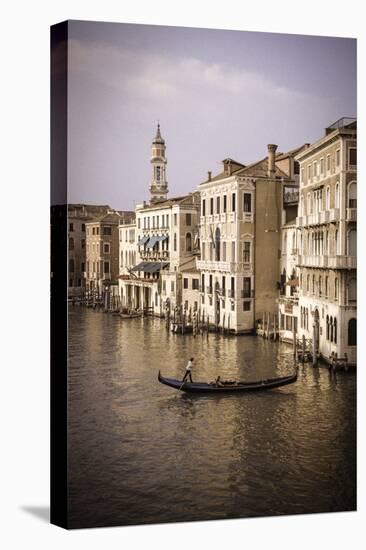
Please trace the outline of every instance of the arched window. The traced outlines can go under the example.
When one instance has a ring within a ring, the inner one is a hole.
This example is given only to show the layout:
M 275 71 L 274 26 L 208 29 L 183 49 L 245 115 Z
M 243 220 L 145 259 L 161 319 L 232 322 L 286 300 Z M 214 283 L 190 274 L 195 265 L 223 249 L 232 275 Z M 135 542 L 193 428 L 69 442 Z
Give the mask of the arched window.
M 349 280 L 348 291 L 348 301 L 351 302 L 355 302 L 357 299 L 357 285 L 356 280 L 357 279 L 353 278 Z
M 319 280 L 319 297 L 323 296 L 322 295 L 322 278 L 320 275 Z
M 357 235 L 356 230 L 350 230 L 348 234 L 348 255 L 356 257 L 357 255 Z
M 339 197 L 339 184 L 337 181 L 335 188 L 335 208 L 339 208 L 339 202 L 340 204 Z
M 69 262 L 69 272 L 72 273 L 75 271 L 75 264 L 74 259 L 70 259 Z
M 302 286 L 303 278 L 302 274 L 300 274 L 299 285 L 299 289 L 302 290 Z
M 333 335 L 333 339 L 334 343 L 337 343 L 337 320 L 338 319 L 334 318 L 334 322 Z
M 338 253 L 338 230 L 335 230 L 334 248 L 334 254 L 337 255 Z
M 310 276 L 308 273 L 307 278 L 307 282 L 306 289 L 308 293 L 310 290 Z
M 220 261 L 220 251 L 221 245 L 220 241 L 221 239 L 221 235 L 219 227 L 217 227 L 215 233 L 215 259 L 216 261 Z
M 74 239 L 75 238 L 71 237 L 69 239 L 69 250 L 74 250 Z
M 187 252 L 191 252 L 192 250 L 192 238 L 191 233 L 187 233 L 186 236 L 186 250 Z
M 177 251 L 177 235 L 178 234 L 174 233 L 173 242 L 173 250 L 176 251 Z
M 327 229 L 325 236 L 325 254 L 329 254 L 329 232 Z
M 315 295 L 315 275 L 313 275 L 312 278 L 312 294 Z
M 348 203 L 348 208 L 357 208 L 357 186 L 356 182 L 352 182 L 349 184 L 348 191 L 348 200 L 347 205 Z
M 328 297 L 328 293 L 329 279 L 327 275 L 325 278 L 325 297 Z
M 338 300 L 338 278 L 335 278 L 334 291 L 334 299 L 337 300 Z
M 329 340 L 329 315 L 327 315 L 326 318 L 326 339 Z
M 353 318 L 349 320 L 348 325 L 348 344 L 349 346 L 353 346 L 357 345 L 357 319 Z

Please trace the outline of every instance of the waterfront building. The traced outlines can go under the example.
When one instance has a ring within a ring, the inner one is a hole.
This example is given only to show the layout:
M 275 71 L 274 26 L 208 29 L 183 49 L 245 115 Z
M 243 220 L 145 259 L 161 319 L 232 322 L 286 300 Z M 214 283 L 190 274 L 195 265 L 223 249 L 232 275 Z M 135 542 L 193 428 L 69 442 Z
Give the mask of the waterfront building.
M 68 220 L 68 294 L 70 297 L 75 296 L 79 296 L 85 291 L 86 251 L 86 223 L 96 217 L 106 214 L 111 208 L 107 205 L 68 204 L 67 210 Z
M 332 355 L 337 354 L 338 358 L 347 356 L 349 364 L 356 364 L 357 288 L 356 282 L 357 188 L 357 121 L 353 118 L 343 118 L 326 128 L 324 136 L 296 156 L 300 166 L 300 185 L 299 210 L 297 220 L 299 253 L 297 259 L 299 275 L 299 314 L 298 331 L 299 335 L 313 340 L 315 352 L 326 361 L 331 361 Z
M 222 172 L 213 178 L 209 171 L 207 180 L 200 184 L 201 204 L 200 232 L 201 258 L 196 265 L 201 272 L 200 289 L 201 296 L 200 306 L 212 325 L 225 328 L 239 334 L 254 332 L 257 322 L 269 314 L 272 318 L 278 315 L 278 292 L 280 264 L 281 234 L 281 227 L 286 221 L 286 216 L 296 217 L 296 205 L 290 204 L 285 207 L 283 198 L 285 189 L 297 188 L 298 167 L 294 159 L 295 155 L 301 148 L 285 153 L 276 154 L 277 146 L 271 143 L 268 147 L 268 156 L 258 162 L 246 166 L 230 158 L 224 159 Z
M 281 341 L 293 342 L 293 334 L 297 332 L 298 314 L 298 286 L 299 282 L 298 278 L 297 257 L 298 253 L 297 244 L 297 231 L 296 220 L 292 219 L 283 225 L 281 229 L 281 246 L 280 269 L 279 292 L 278 305 L 279 303 L 279 335 Z
M 196 271 L 196 257 L 199 252 L 198 228 L 200 200 L 197 192 L 180 197 L 167 199 L 168 190 L 166 176 L 166 168 L 167 160 L 165 155 L 166 147 L 158 124 L 157 132 L 152 142 L 152 181 L 150 185 L 151 201 L 138 204 L 135 209 L 136 219 L 134 242 L 132 242 L 132 227 L 120 226 L 120 256 L 121 260 L 119 284 L 121 304 L 128 309 L 141 309 L 159 316 L 165 315 L 167 310 L 183 307 L 192 308 L 198 300 L 198 287 L 193 289 L 198 284 L 192 280 L 200 277 Z M 128 230 L 131 240 L 126 241 L 122 235 Z
M 86 290 L 102 296 L 106 287 L 109 287 L 118 284 L 119 267 L 119 226 L 122 221 L 128 222 L 134 214 L 130 212 L 108 211 L 109 212 L 86 223 L 86 269 L 85 273 L 86 281 Z

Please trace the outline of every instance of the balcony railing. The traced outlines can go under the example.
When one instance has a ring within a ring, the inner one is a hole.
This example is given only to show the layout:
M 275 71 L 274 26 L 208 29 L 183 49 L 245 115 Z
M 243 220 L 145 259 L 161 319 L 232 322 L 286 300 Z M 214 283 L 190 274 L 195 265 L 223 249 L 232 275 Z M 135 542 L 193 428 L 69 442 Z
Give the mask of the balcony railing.
M 210 271 L 217 271 L 231 273 L 245 272 L 246 273 L 251 272 L 253 268 L 253 264 L 250 262 L 229 262 L 221 261 L 201 260 L 197 260 L 197 269 L 201 270 Z
M 336 256 L 329 256 L 328 259 L 328 266 L 329 268 L 338 269 L 356 269 L 357 265 L 357 257 L 352 256 L 348 256 L 338 255 Z
M 346 256 L 342 255 L 330 256 L 324 255 L 314 256 L 310 256 L 298 255 L 297 258 L 297 265 L 305 267 L 329 268 L 332 269 L 355 269 L 357 265 L 357 258 L 352 256 Z

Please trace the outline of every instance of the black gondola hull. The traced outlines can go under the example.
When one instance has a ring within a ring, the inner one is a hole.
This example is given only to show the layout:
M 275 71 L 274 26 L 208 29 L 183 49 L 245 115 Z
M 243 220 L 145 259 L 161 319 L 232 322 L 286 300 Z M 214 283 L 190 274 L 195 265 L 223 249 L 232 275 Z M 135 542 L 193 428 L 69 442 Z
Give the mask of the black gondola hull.
M 240 393 L 262 391 L 276 388 L 288 385 L 297 381 L 297 372 L 289 376 L 269 379 L 252 382 L 240 382 L 236 385 L 227 385 L 219 386 L 202 382 L 184 382 L 183 384 L 181 380 L 163 377 L 159 370 L 158 380 L 161 383 L 178 390 L 191 393 Z

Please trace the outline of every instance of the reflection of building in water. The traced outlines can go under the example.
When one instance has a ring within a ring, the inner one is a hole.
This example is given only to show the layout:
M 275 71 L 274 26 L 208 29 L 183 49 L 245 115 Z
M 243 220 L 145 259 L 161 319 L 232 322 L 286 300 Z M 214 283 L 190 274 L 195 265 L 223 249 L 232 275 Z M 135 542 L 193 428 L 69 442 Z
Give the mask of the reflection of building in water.
M 315 340 L 316 349 L 323 358 L 330 360 L 331 353 L 343 358 L 347 354 L 349 363 L 356 364 L 356 251 L 357 189 L 357 119 L 343 118 L 327 128 L 324 136 L 296 156 L 300 166 L 300 185 L 299 210 L 296 222 L 298 229 L 298 250 L 297 262 L 299 273 L 299 313 L 298 328 L 299 334 Z

